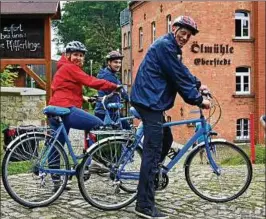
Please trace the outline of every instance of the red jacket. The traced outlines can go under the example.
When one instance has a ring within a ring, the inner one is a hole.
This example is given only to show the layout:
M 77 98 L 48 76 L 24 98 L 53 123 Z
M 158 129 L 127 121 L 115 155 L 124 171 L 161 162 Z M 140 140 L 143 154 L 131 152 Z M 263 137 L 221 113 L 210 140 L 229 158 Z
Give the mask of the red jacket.
M 62 56 L 57 65 L 57 72 L 56 72 L 51 86 L 52 90 L 52 97 L 50 98 L 49 105 L 53 105 L 63 107 L 69 107 L 73 106 L 81 108 L 83 100 L 82 95 L 82 86 L 84 85 L 98 90 L 111 91 L 116 89 L 117 85 L 108 81 L 101 79 L 97 79 L 96 77 L 90 76 L 84 72 L 81 68 L 68 61 L 66 57 Z

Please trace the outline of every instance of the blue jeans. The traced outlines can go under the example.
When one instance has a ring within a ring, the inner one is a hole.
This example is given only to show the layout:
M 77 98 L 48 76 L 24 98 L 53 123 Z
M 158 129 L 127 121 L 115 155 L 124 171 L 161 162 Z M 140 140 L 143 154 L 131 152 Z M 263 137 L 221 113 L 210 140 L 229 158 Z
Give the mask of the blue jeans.
M 121 120 L 122 128 L 128 130 L 129 130 L 131 129 L 130 125 L 127 120 L 123 120 L 122 122 Z M 104 121 L 105 115 L 106 114 L 96 113 L 95 112 L 95 116 L 96 116 L 102 120 Z M 115 120 L 116 120 L 117 115 L 115 114 L 110 113 L 110 116 L 112 120 L 116 122 Z
M 165 121 L 163 111 L 155 111 L 132 104 L 136 109 L 142 118 L 144 130 L 144 138 L 142 159 L 140 171 L 140 177 L 138 186 L 137 201 L 136 205 L 141 208 L 147 208 L 153 210 L 155 203 L 155 193 L 154 184 L 155 176 L 159 170 L 158 166 L 159 162 L 163 161 L 169 150 L 173 141 L 173 138 L 169 127 L 165 128 L 162 126 Z
M 69 133 L 71 127 L 72 128 L 80 130 L 89 131 L 93 128 L 103 125 L 103 121 L 95 116 L 83 110 L 76 107 L 70 107 L 70 114 L 66 115 L 67 116 L 62 116 L 63 123 L 65 127 L 67 134 Z M 58 152 L 54 149 L 55 150 L 51 150 L 50 156 L 48 158 L 49 163 L 49 167 L 52 168 L 56 169 L 60 168 L 60 158 Z M 54 131 L 59 127 L 59 123 L 53 118 L 49 118 L 50 126 Z M 64 146 L 65 142 L 65 138 L 62 132 L 61 132 L 58 138 L 59 142 Z

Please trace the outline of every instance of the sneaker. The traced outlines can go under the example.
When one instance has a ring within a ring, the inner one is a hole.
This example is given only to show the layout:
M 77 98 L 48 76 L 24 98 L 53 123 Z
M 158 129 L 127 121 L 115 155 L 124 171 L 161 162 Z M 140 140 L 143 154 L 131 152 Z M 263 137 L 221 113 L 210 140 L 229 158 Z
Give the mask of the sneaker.
M 67 183 L 66 187 L 63 189 L 68 191 L 71 190 L 72 184 L 72 180 L 68 180 Z
M 92 173 L 109 173 L 110 171 L 107 167 L 100 163 L 93 160 L 92 159 L 91 165 L 89 167 L 89 171 Z
M 55 193 L 57 192 L 61 185 L 61 183 L 59 182 L 54 182 L 54 186 L 53 187 L 52 192 Z
M 169 216 L 158 211 L 157 208 L 154 208 L 153 211 L 151 209 L 145 208 L 141 208 L 137 206 L 136 205 L 135 212 L 138 216 L 139 216 L 143 218 L 152 219 L 165 219 L 169 218 Z
M 53 183 L 53 187 L 52 192 L 56 193 L 60 187 L 61 186 L 61 182 L 60 175 L 54 174 L 51 175 L 51 176 Z

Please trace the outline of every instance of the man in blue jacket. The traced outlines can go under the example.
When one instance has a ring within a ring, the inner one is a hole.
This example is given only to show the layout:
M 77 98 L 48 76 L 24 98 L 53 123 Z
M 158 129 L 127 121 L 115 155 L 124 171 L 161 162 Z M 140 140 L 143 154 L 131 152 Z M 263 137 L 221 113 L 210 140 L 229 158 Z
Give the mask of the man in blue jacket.
M 97 78 L 102 79 L 109 81 L 118 85 L 121 85 L 121 81 L 118 79 L 117 74 L 119 73 L 122 63 L 123 55 L 122 55 L 117 51 L 111 51 L 111 53 L 110 51 L 106 57 L 107 65 L 107 67 L 102 69 L 101 69 L 97 76 Z M 101 119 L 104 120 L 105 116 L 105 112 L 102 104 L 99 100 L 96 104 L 95 111 L 95 116 L 96 116 Z M 119 94 L 116 94 L 109 99 L 108 98 L 108 103 L 120 103 L 121 101 Z M 115 121 L 117 120 L 117 111 L 115 110 L 109 110 L 109 113 L 112 120 Z M 123 89 L 121 93 L 122 98 L 128 102 L 129 98 L 127 94 L 124 89 Z M 111 92 L 102 91 L 98 91 L 98 96 L 101 97 L 110 94 Z M 126 121 L 122 121 L 122 125 L 124 129 L 130 129 L 130 124 Z
M 142 160 L 140 172 L 140 176 L 138 188 L 137 201 L 135 210 L 136 214 L 145 218 L 168 218 L 168 216 L 158 211 L 155 206 L 154 193 L 154 181 L 156 173 L 158 173 L 158 163 L 163 161 L 171 146 L 173 139 L 170 128 L 164 130 L 162 126 L 164 119 L 163 112 L 173 107 L 177 92 L 183 98 L 185 102 L 191 105 L 197 105 L 206 108 L 210 108 L 210 102 L 202 97 L 199 90 L 203 89 L 207 89 L 196 77 L 192 75 L 186 66 L 182 62 L 182 53 L 181 49 L 189 40 L 191 36 L 198 33 L 197 25 L 193 19 L 187 16 L 179 16 L 173 23 L 171 32 L 156 40 L 150 47 L 138 70 L 135 81 L 133 85 L 130 99 L 132 104 L 140 114 L 144 125 L 144 140 Z

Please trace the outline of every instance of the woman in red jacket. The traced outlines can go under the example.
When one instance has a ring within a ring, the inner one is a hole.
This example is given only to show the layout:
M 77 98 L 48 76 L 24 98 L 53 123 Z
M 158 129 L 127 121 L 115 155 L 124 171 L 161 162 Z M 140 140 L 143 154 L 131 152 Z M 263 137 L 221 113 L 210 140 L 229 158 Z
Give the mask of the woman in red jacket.
M 87 50 L 81 42 L 73 41 L 68 43 L 65 49 L 65 54 L 63 54 L 57 65 L 57 72 L 56 72 L 51 85 L 52 91 L 52 97 L 50 98 L 49 105 L 70 108 L 71 113 L 67 115 L 62 117 L 63 122 L 68 135 L 70 128 L 89 131 L 94 128 L 103 124 L 103 121 L 97 117 L 81 109 L 82 104 L 83 100 L 82 90 L 82 86 L 87 86 L 99 90 L 108 91 L 112 91 L 116 90 L 120 88 L 120 86 L 110 82 L 102 79 L 98 79 L 85 73 L 81 68 L 82 68 Z M 49 119 L 50 125 L 53 130 L 56 130 L 59 125 L 53 118 Z M 55 160 L 52 155 L 49 159 L 52 163 L 49 164 L 55 168 L 60 164 Z M 61 133 L 58 139 L 63 146 L 65 142 L 64 135 Z M 54 152 L 53 155 L 56 156 Z
M 95 116 L 81 109 L 82 104 L 83 100 L 82 90 L 82 86 L 87 86 L 93 88 L 97 90 L 109 91 L 113 91 L 117 89 L 118 85 L 102 79 L 98 79 L 85 73 L 81 68 L 82 68 L 87 50 L 83 44 L 77 41 L 73 41 L 68 43 L 65 49 L 65 55 L 62 56 L 57 65 L 58 70 L 56 72 L 51 85 L 52 91 L 52 97 L 50 98 L 49 105 L 69 108 L 71 112 L 70 114 L 63 117 L 63 122 L 68 133 L 70 128 L 82 130 L 89 130 L 102 124 L 101 120 Z

